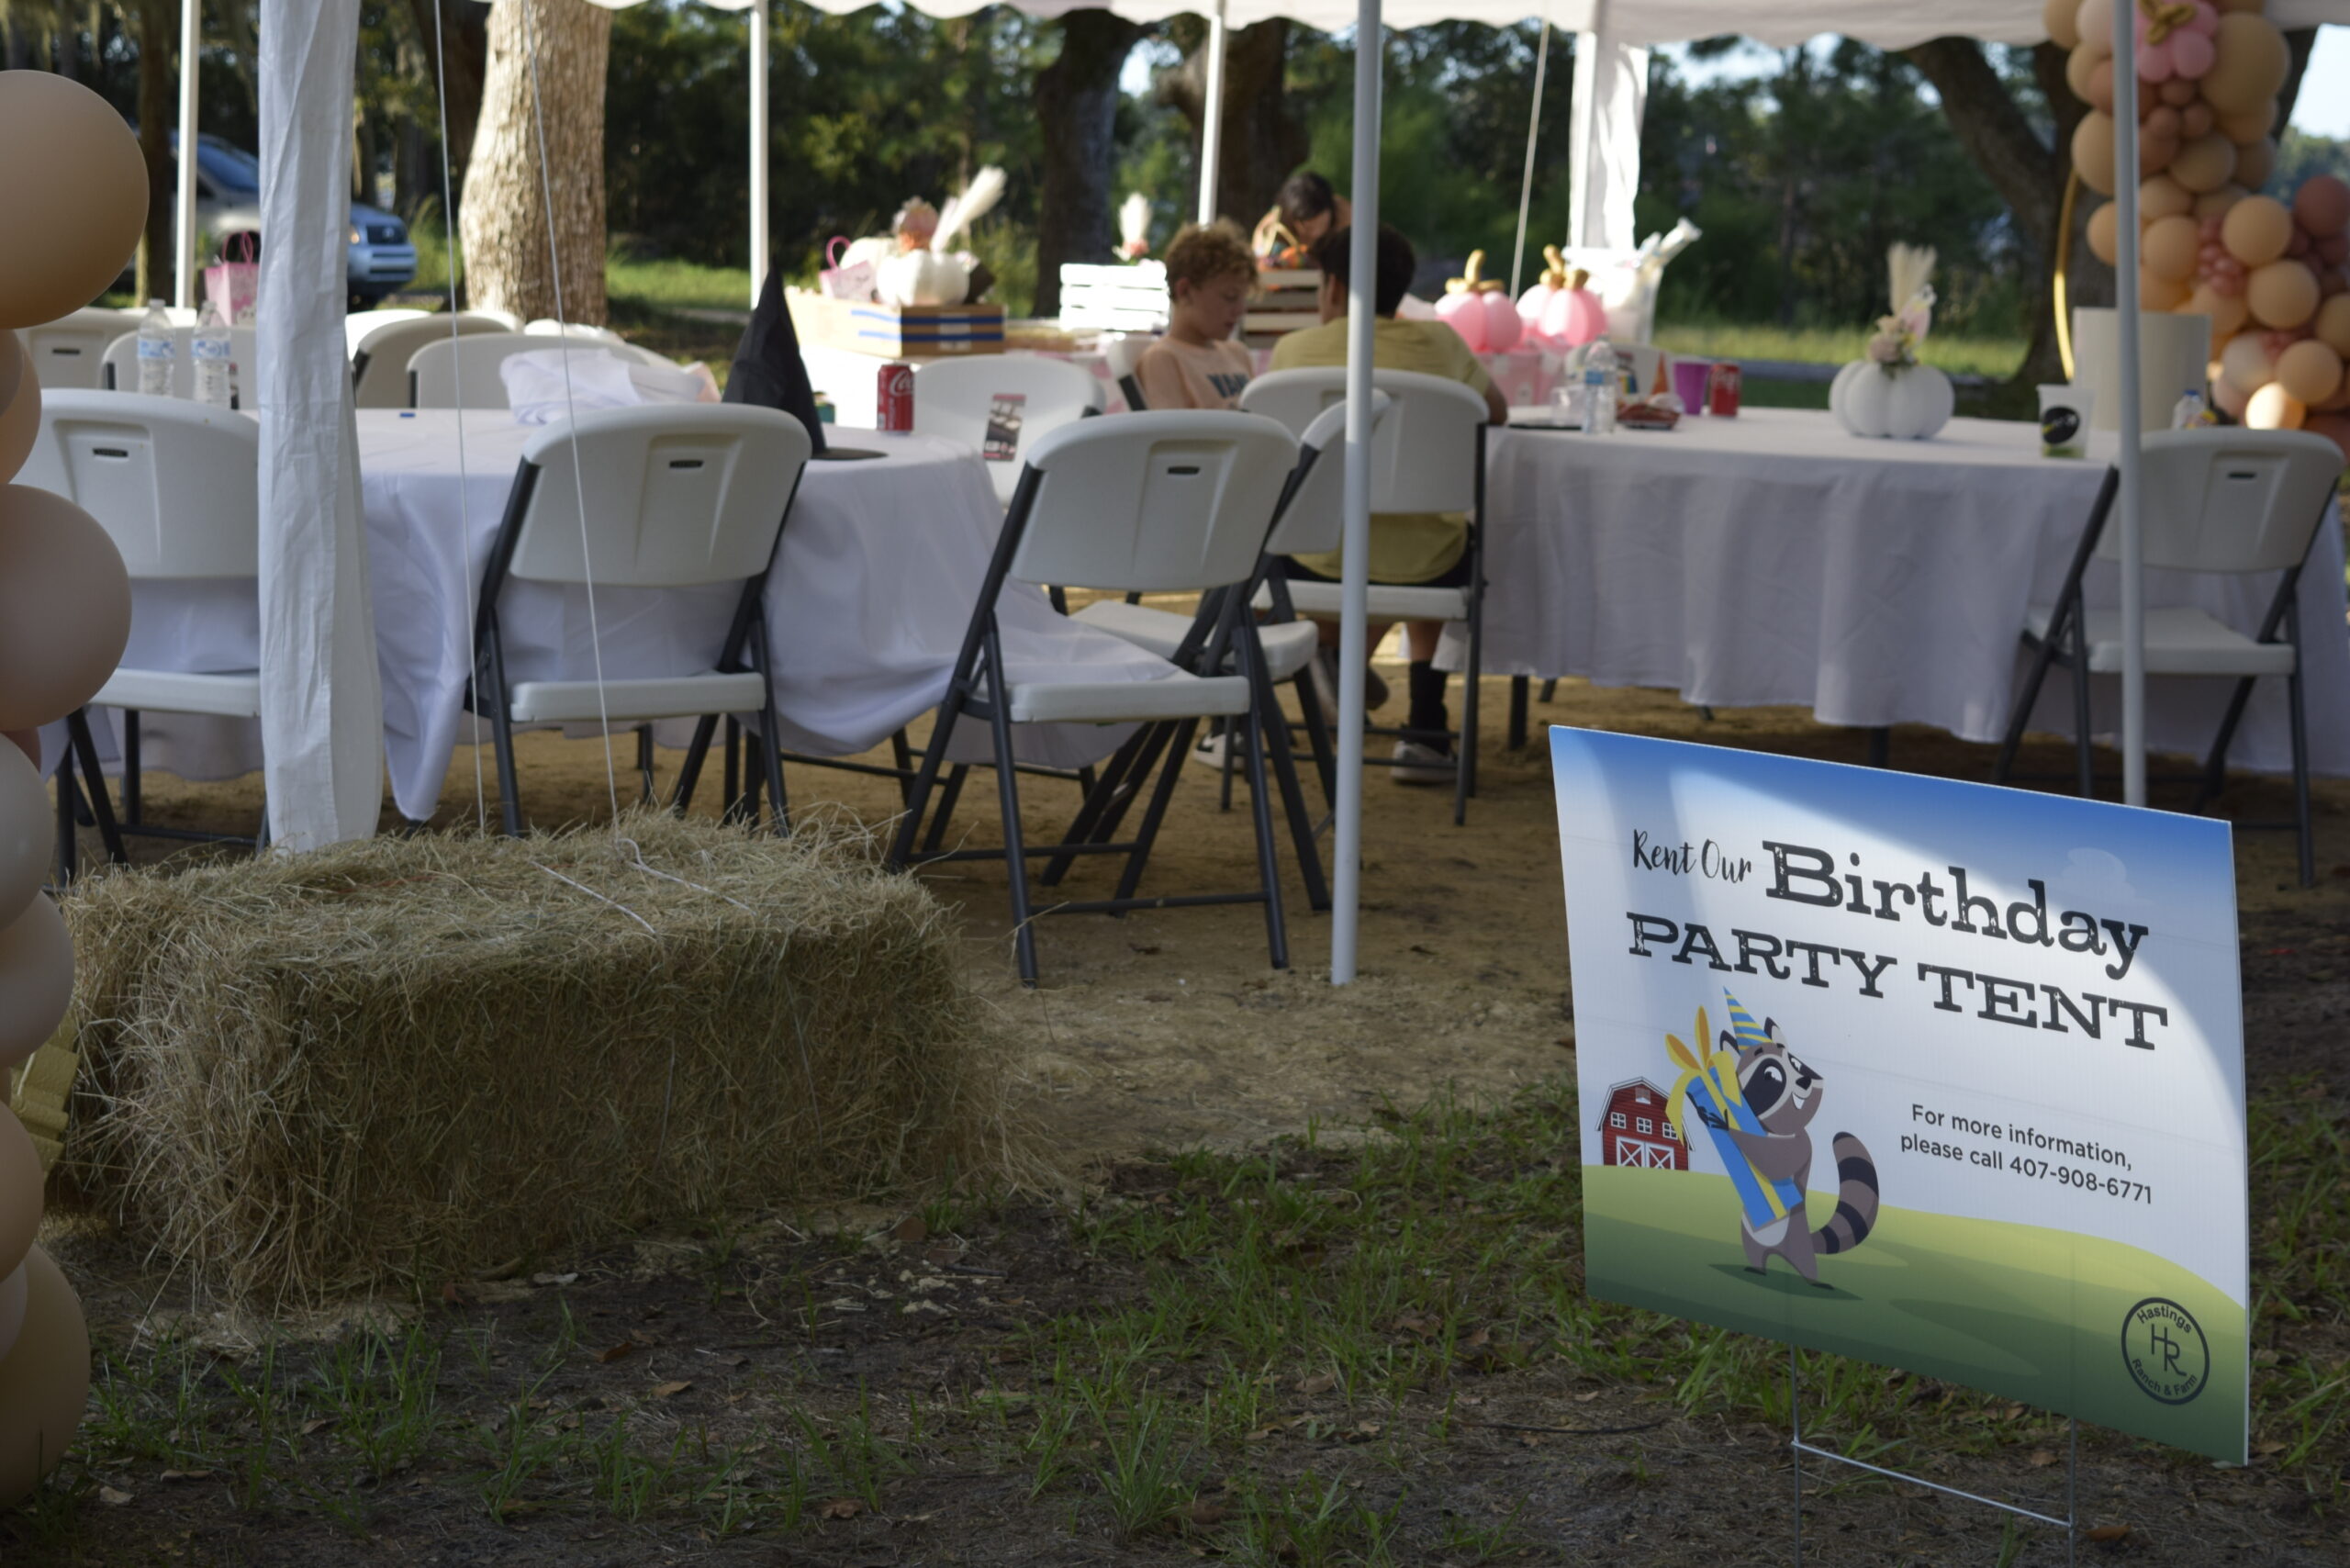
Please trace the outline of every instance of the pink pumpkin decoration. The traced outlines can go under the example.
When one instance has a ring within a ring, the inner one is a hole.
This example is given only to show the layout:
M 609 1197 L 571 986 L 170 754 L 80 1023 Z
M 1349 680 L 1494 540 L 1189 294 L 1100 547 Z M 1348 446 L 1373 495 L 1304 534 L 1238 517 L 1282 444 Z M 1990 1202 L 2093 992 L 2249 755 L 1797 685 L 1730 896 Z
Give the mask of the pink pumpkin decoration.
M 2203 0 L 2155 0 L 2152 6 L 2140 5 L 2135 18 L 2138 75 L 2145 83 L 2165 84 L 2177 80 L 2195 81 L 2209 73 L 2217 59 L 2218 12 Z
M 1483 313 L 1487 353 L 1505 353 L 1516 347 L 1524 332 L 1524 324 L 1504 285 L 1489 282 L 1474 295 Z
M 1585 287 L 1589 274 L 1579 269 L 1569 274 L 1566 286 L 1554 297 L 1545 313 L 1542 336 L 1566 347 L 1581 347 L 1606 335 L 1606 311 L 1597 297 Z
M 1535 284 L 1521 295 L 1516 306 L 1524 337 L 1540 346 L 1552 347 L 1544 335 L 1542 323 L 1548 306 L 1564 285 L 1566 271 L 1563 259 L 1557 246 L 1545 246 L 1543 254 L 1548 264 Z
M 1471 252 L 1462 275 L 1448 280 L 1446 295 L 1435 307 L 1438 318 L 1454 328 L 1472 353 L 1489 353 L 1488 327 L 1489 318 L 1478 286 L 1485 252 L 1481 250 Z

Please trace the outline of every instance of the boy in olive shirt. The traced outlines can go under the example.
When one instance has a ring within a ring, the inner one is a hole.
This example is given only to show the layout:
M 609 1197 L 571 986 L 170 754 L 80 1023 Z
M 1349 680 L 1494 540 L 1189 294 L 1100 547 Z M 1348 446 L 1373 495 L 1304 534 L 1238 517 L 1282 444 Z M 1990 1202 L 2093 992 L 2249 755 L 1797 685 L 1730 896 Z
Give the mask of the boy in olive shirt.
M 1399 233 L 1382 224 L 1378 234 L 1373 354 L 1375 368 L 1429 374 L 1459 381 L 1483 395 L 1491 424 L 1506 422 L 1507 405 L 1484 368 L 1456 331 L 1441 321 L 1398 319 L 1395 313 L 1408 289 L 1417 263 L 1411 246 Z M 1460 514 L 1373 514 L 1371 522 L 1369 580 L 1388 585 L 1462 587 L 1468 585 L 1467 519 Z M 1346 364 L 1351 231 L 1341 228 L 1325 236 L 1315 253 L 1325 278 L 1318 304 L 1322 324 L 1283 336 L 1272 352 L 1273 371 Z M 1443 623 L 1415 621 L 1404 625 L 1410 662 L 1408 729 L 1439 732 L 1450 728 L 1444 700 L 1446 677 L 1431 664 Z M 1449 746 L 1399 740 L 1390 778 L 1400 783 L 1451 783 Z M 1292 577 L 1337 581 L 1341 557 L 1335 554 L 1292 558 L 1287 566 Z M 1389 624 L 1377 622 L 1369 628 L 1368 644 L 1376 646 Z M 1325 622 L 1322 641 L 1335 647 L 1337 627 Z

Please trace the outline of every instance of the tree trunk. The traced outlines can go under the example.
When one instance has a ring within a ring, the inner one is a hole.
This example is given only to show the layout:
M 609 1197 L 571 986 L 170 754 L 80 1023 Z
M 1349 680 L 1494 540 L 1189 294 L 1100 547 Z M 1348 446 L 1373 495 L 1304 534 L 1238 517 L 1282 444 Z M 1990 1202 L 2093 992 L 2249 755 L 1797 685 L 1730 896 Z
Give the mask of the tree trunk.
M 31 31 L 21 24 L 13 12 L 5 17 L 6 69 L 20 70 L 33 68 L 33 43 Z
M 2289 62 L 2288 75 L 2277 97 L 2277 117 L 2271 133 L 2281 137 L 2284 129 L 2290 121 L 2305 75 L 2317 36 L 2317 28 L 2312 28 L 2286 32 Z
M 2053 275 L 2073 131 L 2087 110 L 2064 83 L 2065 51 L 2046 42 L 2033 50 L 2034 73 L 2055 118 L 2053 143 L 2042 140 L 1975 40 L 1943 37 L 1906 51 L 1938 92 L 1945 116 L 1967 151 L 2008 204 L 2033 263 L 2027 276 L 2031 310 L 2028 348 L 2014 382 L 2020 385 L 2064 380 L 2050 280 Z M 2112 273 L 2088 251 L 2084 235 L 2086 220 L 2098 199 L 2085 190 L 2074 214 L 2068 287 L 2072 304 L 2104 304 L 2112 298 Z
M 148 176 L 150 195 L 146 226 L 137 258 L 135 291 L 140 301 L 166 297 L 173 258 L 174 189 L 171 140 L 175 120 L 175 8 L 165 0 L 142 0 L 135 14 L 139 49 L 137 87 L 140 148 Z
M 1059 267 L 1065 263 L 1109 262 L 1114 255 L 1111 187 L 1114 165 L 1113 130 L 1122 66 L 1145 29 L 1103 9 L 1071 11 L 1060 23 L 1063 36 L 1059 56 L 1036 75 L 1033 95 L 1041 133 L 1043 162 L 1036 230 L 1037 265 L 1034 310 L 1038 317 L 1056 317 L 1059 308 Z
M 441 61 L 438 73 L 443 92 L 453 184 L 461 189 L 467 174 L 471 147 L 482 108 L 487 48 L 487 17 L 482 7 L 461 0 L 408 0 L 429 61 L 437 43 Z M 433 188 L 438 189 L 438 171 L 432 176 Z
M 1277 17 L 1227 33 L 1223 130 L 1217 184 L 1219 213 L 1237 216 L 1244 230 L 1273 204 L 1281 183 L 1307 155 L 1311 136 L 1303 118 L 1290 107 L 1285 94 L 1286 44 L 1292 24 Z M 1195 146 L 1204 123 L 1205 44 L 1177 67 L 1160 76 L 1159 99 L 1178 109 L 1190 123 Z
M 506 0 L 491 11 L 481 114 L 465 177 L 461 224 L 468 297 L 476 307 L 508 310 L 527 319 L 558 314 L 572 321 L 600 325 L 606 319 L 603 118 L 610 13 L 579 0 Z M 546 159 L 542 168 L 539 119 L 543 115 Z

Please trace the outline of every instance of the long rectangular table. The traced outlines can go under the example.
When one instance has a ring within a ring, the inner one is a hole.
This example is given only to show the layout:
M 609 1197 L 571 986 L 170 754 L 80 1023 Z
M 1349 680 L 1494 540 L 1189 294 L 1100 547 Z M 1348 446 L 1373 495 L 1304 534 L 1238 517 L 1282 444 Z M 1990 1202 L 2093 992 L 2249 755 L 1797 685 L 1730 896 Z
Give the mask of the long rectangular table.
M 2112 437 L 2099 437 L 2087 462 L 2042 459 L 2034 425 L 1958 419 L 1930 442 L 1852 438 L 1823 412 L 1751 409 L 1734 419 L 1690 418 L 1673 432 L 1577 433 L 1505 430 L 1489 437 L 1484 673 L 1674 689 L 1687 702 L 1722 707 L 1797 705 L 1830 724 L 1875 728 L 1917 722 L 1981 743 L 2000 739 L 2012 711 L 2027 607 L 2053 601 L 2110 457 Z M 2341 527 L 2332 518 L 2322 528 L 2300 588 L 2312 764 L 2318 772 L 2350 775 L 2350 671 Z M 2148 680 L 2148 743 L 2156 750 L 2198 753 L 2210 744 L 2232 681 L 2164 677 Z M 2147 605 L 2198 604 L 2241 631 L 2255 632 L 2276 580 L 2148 572 Z M 2260 683 L 2231 756 L 2238 767 L 2281 773 L 2291 766 L 2283 681 Z M 2034 728 L 2070 733 L 2069 682 L 2052 679 L 2033 714 Z M 2092 685 L 2093 724 L 2102 734 L 2119 726 L 2118 679 L 2099 676 Z M 2120 602 L 2116 568 L 2093 563 L 2084 588 L 2093 608 Z M 1449 630 L 1438 663 L 1461 668 L 1466 640 Z

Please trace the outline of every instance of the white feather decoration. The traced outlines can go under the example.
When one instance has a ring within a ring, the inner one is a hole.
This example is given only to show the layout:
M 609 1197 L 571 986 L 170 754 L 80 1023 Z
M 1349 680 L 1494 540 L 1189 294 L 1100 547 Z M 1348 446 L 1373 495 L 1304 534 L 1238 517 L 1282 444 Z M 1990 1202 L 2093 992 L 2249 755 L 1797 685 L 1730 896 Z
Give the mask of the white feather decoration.
M 941 215 L 938 227 L 932 239 L 931 248 L 944 252 L 954 239 L 967 231 L 999 202 L 1004 192 L 1007 178 L 1002 167 L 988 164 L 978 171 L 961 194 L 951 199 Z
M 1907 308 L 1928 289 L 1939 255 L 1933 246 L 1917 247 L 1897 241 L 1888 250 L 1888 270 L 1890 288 L 1890 308 L 1897 313 Z

